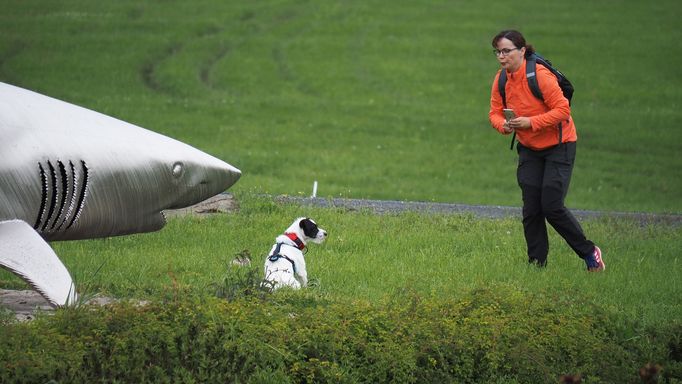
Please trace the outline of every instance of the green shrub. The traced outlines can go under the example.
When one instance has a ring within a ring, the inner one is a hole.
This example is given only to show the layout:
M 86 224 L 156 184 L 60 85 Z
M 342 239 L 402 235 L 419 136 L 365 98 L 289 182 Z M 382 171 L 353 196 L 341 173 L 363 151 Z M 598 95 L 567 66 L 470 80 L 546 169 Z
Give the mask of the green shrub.
M 211 284 L 217 297 L 229 300 L 246 297 L 257 297 L 264 298 L 272 289 L 273 285 L 269 282 L 263 279 L 260 266 L 246 265 L 228 265 L 227 272 L 221 280 L 217 283 Z M 247 250 L 243 250 L 236 255 L 239 260 L 250 260 L 250 252 Z
M 101 308 L 87 307 L 59 310 L 52 316 L 42 316 L 32 323 L 10 323 L 0 328 L 0 381 L 4 383 L 65 382 L 180 382 L 263 383 L 272 381 L 298 383 L 404 383 L 555 382 L 562 374 L 580 374 L 586 382 L 630 382 L 637 378 L 638 369 L 648 362 L 663 365 L 663 377 L 672 380 L 679 374 L 679 327 L 647 333 L 650 344 L 630 346 L 609 328 L 609 315 L 591 305 L 577 294 L 530 293 L 505 284 L 463 292 L 460 297 L 447 299 L 419 295 L 408 290 L 387 298 L 380 303 L 332 299 L 307 290 L 278 292 L 266 298 L 253 296 L 228 301 L 217 298 L 180 300 L 147 304 L 120 303 Z

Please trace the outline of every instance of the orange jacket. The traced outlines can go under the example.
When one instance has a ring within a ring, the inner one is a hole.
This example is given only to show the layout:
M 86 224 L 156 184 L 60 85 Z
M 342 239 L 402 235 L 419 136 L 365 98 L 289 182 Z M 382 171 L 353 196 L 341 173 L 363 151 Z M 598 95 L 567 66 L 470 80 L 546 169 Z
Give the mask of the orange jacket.
M 540 150 L 559 144 L 559 125 L 562 129 L 562 142 L 572 142 L 577 140 L 576 128 L 570 114 L 570 108 L 568 100 L 564 97 L 555 76 L 546 68 L 540 64 L 536 64 L 536 74 L 538 82 L 544 101 L 535 97 L 530 89 L 526 75 L 526 62 L 525 59 L 519 69 L 513 73 L 507 73 L 507 81 L 505 85 L 507 108 L 513 109 L 517 117 L 531 117 L 531 129 L 517 129 L 517 139 L 523 145 L 535 150 Z M 498 82 L 501 69 L 495 76 L 491 92 L 489 119 L 493 127 L 504 135 L 503 125 L 505 121 L 502 98 L 498 89 Z

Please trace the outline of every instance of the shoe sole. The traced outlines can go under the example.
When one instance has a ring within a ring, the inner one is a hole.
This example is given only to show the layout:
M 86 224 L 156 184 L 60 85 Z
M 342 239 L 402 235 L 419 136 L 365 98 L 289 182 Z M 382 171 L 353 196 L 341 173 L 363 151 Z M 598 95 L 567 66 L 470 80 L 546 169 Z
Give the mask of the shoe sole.
M 589 268 L 588 271 L 593 272 L 597 272 L 604 271 L 605 269 L 605 264 L 602 259 L 602 254 L 600 248 L 597 246 L 595 246 L 595 259 L 597 262 L 599 266 L 595 268 Z

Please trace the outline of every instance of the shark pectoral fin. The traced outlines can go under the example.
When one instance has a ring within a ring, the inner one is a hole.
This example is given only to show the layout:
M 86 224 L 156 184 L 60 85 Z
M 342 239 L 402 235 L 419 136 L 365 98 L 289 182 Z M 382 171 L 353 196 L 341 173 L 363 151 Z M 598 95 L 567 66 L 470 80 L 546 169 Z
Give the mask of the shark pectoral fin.
M 46 241 L 26 222 L 18 220 L 0 221 L 0 265 L 19 276 L 29 284 L 54 306 L 63 306 L 75 303 L 77 297 L 74 284 L 69 272 Z

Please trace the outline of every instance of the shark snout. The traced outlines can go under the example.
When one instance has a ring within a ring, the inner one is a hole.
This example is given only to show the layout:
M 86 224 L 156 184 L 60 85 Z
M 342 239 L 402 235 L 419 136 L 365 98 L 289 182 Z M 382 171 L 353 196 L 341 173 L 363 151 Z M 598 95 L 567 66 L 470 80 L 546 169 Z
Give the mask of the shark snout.
M 178 193 L 176 197 L 168 209 L 175 209 L 182 208 L 199 203 L 226 190 L 238 181 L 241 175 L 241 171 L 237 168 L 217 158 L 209 157 L 203 161 L 177 162 L 183 170 L 172 173 L 175 175 L 180 174 L 177 181 Z M 177 169 L 177 164 L 173 169 Z
M 204 172 L 199 173 L 205 173 L 205 177 L 199 182 L 199 187 L 206 190 L 208 196 L 204 197 L 207 198 L 224 191 L 230 187 L 238 181 L 241 175 L 241 171 L 237 168 L 223 161 L 216 159 L 219 163 L 210 165 L 205 168 Z

